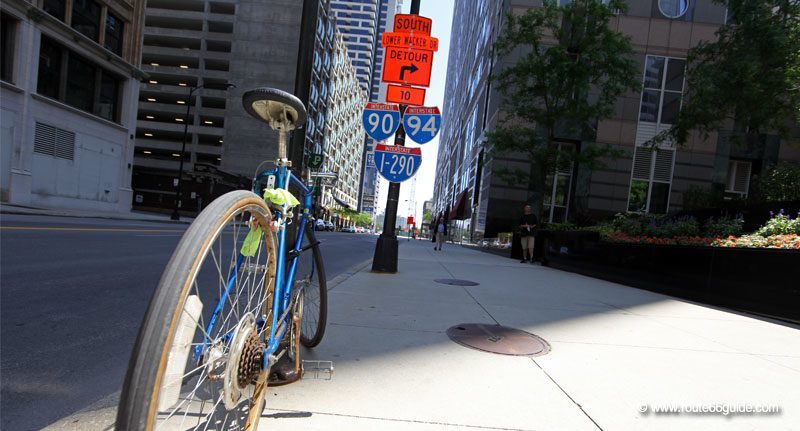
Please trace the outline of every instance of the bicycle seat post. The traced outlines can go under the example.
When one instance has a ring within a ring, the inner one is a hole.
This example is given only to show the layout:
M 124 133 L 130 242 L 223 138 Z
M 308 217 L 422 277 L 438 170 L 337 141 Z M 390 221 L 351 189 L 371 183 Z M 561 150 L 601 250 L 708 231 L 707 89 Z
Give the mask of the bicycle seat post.
M 278 133 L 278 158 L 276 161 L 276 165 L 280 167 L 286 166 L 287 167 L 291 167 L 291 161 L 287 157 L 287 139 L 288 131 L 283 129 L 277 129 Z

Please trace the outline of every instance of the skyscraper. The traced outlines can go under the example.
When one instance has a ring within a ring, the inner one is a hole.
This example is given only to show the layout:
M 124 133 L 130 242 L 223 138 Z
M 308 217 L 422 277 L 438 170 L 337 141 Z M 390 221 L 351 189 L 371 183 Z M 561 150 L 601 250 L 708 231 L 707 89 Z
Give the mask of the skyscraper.
M 376 49 L 380 44 L 380 35 L 382 31 L 381 20 L 385 19 L 388 0 L 331 0 L 331 13 L 335 15 L 337 30 L 343 35 L 343 40 L 347 46 L 349 55 L 356 70 L 360 85 L 366 90 L 370 101 L 373 101 L 373 89 L 375 82 L 375 72 L 381 68 L 378 60 L 380 51 Z M 365 185 L 372 182 L 368 181 L 370 174 L 373 178 L 375 173 L 367 170 L 365 165 L 368 163 L 367 154 L 371 139 L 366 136 L 359 168 L 361 185 L 359 189 L 360 198 L 358 204 L 359 210 L 365 208 L 371 212 L 372 202 L 368 200 L 367 205 L 363 202 L 365 190 L 372 196 L 374 187 L 367 190 Z
M 374 39 L 371 70 L 371 75 L 369 79 L 369 101 L 376 102 L 385 100 L 386 85 L 381 83 L 384 50 L 381 45 L 381 34 L 386 31 L 391 31 L 395 14 L 399 12 L 404 0 L 378 0 L 376 3 L 378 7 L 377 22 L 377 30 Z M 374 214 L 375 200 L 379 192 L 378 188 L 377 173 L 372 157 L 375 141 L 367 137 L 365 142 L 362 160 L 362 181 L 359 206 L 362 211 Z M 344 10 L 340 7 L 339 11 Z M 346 27 L 343 32 L 347 31 Z
M 232 188 L 246 187 L 258 164 L 265 160 L 274 160 L 277 153 L 277 136 L 269 127 L 246 114 L 241 105 L 241 93 L 255 87 L 273 87 L 292 92 L 294 88 L 302 3 L 292 6 L 281 0 L 252 0 L 200 2 L 176 2 L 168 0 L 148 0 L 142 51 L 142 66 L 149 78 L 141 82 L 133 173 L 133 186 L 136 196 L 134 204 L 143 209 L 171 209 L 174 205 L 180 158 L 184 157 L 180 208 L 190 212 L 198 211 L 214 198 Z
M 322 170 L 339 174 L 339 179 L 335 185 L 323 187 L 320 204 L 324 217 L 328 219 L 334 207 L 347 207 L 355 209 L 358 204 L 360 165 L 365 133 L 360 124 L 360 112 L 367 99 L 367 91 L 360 79 L 360 69 L 354 66 L 353 56 L 338 23 L 335 0 L 321 0 L 319 4 L 317 26 L 315 34 L 311 84 L 308 106 L 309 119 L 306 126 L 306 146 L 311 152 L 325 155 Z M 352 29 L 352 22 L 348 20 L 347 26 Z
M 786 143 L 770 138 L 759 147 L 731 146 L 728 131 L 720 130 L 707 137 L 694 136 L 681 147 L 669 142 L 659 144 L 656 152 L 648 143 L 655 134 L 670 127 L 680 109 L 685 85 L 684 73 L 688 51 L 702 41 L 714 40 L 716 31 L 726 22 L 726 7 L 711 0 L 682 1 L 640 0 L 628 2 L 628 10 L 613 17 L 609 25 L 631 39 L 635 59 L 641 72 L 642 88 L 618 98 L 612 115 L 597 122 L 595 136 L 571 136 L 559 132 L 559 151 L 581 151 L 596 144 L 613 146 L 624 155 L 606 162 L 606 167 L 591 167 L 581 164 L 562 166 L 547 174 L 543 185 L 511 180 L 498 173 L 503 170 L 530 172 L 538 168 L 522 154 L 493 155 L 484 145 L 486 133 L 493 130 L 502 116 L 501 96 L 488 78 L 500 65 L 515 61 L 515 53 L 501 59 L 492 55 L 492 46 L 505 25 L 507 13 L 520 14 L 535 6 L 524 0 L 456 2 L 454 15 L 460 22 L 452 27 L 443 120 L 434 193 L 434 214 L 447 213 L 454 222 L 449 232 L 466 239 L 496 236 L 513 230 L 524 203 L 532 204 L 543 222 L 579 221 L 624 212 L 661 214 L 680 211 L 693 188 L 701 187 L 730 199 L 746 197 L 752 175 L 765 171 L 780 160 L 797 159 Z M 559 0 L 558 5 L 568 4 L 568 0 Z
M 383 0 L 330 0 L 330 13 L 335 18 L 336 28 L 342 36 L 344 42 L 347 47 L 347 51 L 357 75 L 359 83 L 366 92 L 370 91 L 374 65 L 375 51 L 374 46 L 379 39 L 378 14 L 379 4 Z

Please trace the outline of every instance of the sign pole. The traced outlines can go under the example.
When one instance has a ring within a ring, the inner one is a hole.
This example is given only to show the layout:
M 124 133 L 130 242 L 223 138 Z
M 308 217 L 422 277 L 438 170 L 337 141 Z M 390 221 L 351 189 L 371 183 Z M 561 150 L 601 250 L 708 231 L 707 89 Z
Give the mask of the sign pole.
M 395 230 L 395 226 L 397 213 L 400 188 L 400 183 L 391 182 L 389 187 L 385 214 L 384 219 L 383 230 L 377 241 L 373 260 L 372 271 L 376 272 L 397 273 L 398 255 L 398 242 Z M 395 145 L 404 146 L 405 138 L 405 132 L 402 123 L 398 128 L 395 134 Z M 412 0 L 410 14 L 419 15 L 420 4 L 420 0 Z M 401 104 L 400 108 L 401 114 L 405 112 L 406 106 Z

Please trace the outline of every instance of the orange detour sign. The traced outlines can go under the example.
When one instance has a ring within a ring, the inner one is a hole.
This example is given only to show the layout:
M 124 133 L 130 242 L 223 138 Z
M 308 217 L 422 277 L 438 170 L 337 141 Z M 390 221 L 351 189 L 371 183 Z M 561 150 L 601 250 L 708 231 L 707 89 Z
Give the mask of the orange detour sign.
M 426 89 L 420 88 L 390 84 L 387 88 L 386 98 L 386 102 L 420 106 L 424 105 Z
M 429 87 L 432 69 L 433 52 L 420 50 L 394 47 L 386 48 L 382 79 L 383 82 L 388 82 Z
M 439 42 L 438 38 L 419 35 L 409 33 L 393 32 L 384 32 L 382 35 L 382 45 L 384 48 L 393 46 L 394 47 L 403 47 L 407 48 L 431 51 L 438 51 Z
M 417 15 L 407 14 L 396 14 L 394 20 L 394 26 L 393 30 L 396 32 L 405 33 L 413 33 L 417 35 L 421 35 L 430 36 L 432 25 L 432 19 Z

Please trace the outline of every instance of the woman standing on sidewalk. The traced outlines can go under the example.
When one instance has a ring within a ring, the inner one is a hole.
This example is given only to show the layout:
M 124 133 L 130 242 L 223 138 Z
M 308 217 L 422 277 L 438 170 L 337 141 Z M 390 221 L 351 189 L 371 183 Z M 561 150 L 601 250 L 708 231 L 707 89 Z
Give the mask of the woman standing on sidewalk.
M 519 222 L 520 228 L 520 234 L 523 256 L 521 263 L 529 262 L 534 263 L 533 253 L 534 247 L 534 230 L 538 224 L 538 221 L 536 217 L 532 212 L 532 207 L 526 204 L 523 210 L 524 212 Z

